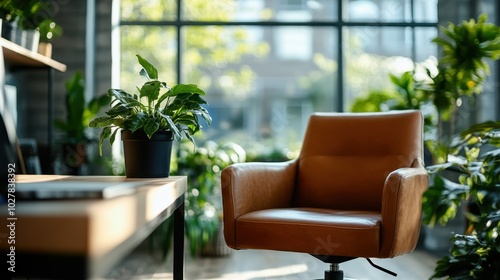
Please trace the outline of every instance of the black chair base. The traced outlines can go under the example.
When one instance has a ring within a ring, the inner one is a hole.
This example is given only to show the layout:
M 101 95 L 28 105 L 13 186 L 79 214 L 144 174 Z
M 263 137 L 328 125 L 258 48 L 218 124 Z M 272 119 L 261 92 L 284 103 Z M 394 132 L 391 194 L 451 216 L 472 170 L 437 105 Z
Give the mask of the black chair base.
M 330 263 L 330 270 L 324 272 L 324 279 L 317 279 L 320 280 L 344 280 L 344 275 L 343 271 L 339 269 L 339 264 L 356 258 L 354 257 L 342 257 L 338 256 L 318 255 L 311 255 L 326 263 Z M 371 266 L 395 277 L 397 276 L 397 274 L 389 270 L 375 264 L 368 258 L 365 258 Z
M 344 280 L 344 274 L 342 270 L 333 271 L 329 270 L 331 271 L 325 271 L 324 274 L 324 280 Z

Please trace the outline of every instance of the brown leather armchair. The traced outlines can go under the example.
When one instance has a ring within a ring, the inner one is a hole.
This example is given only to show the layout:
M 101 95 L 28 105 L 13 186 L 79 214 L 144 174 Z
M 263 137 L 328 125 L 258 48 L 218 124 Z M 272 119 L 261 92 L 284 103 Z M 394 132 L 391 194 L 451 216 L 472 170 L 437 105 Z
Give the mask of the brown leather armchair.
M 343 273 L 339 268 L 339 263 L 360 257 L 366 258 L 373 266 L 395 276 L 392 272 L 373 264 L 368 258 L 390 258 L 413 251 L 417 244 L 421 223 L 421 196 L 428 186 L 428 176 L 423 165 L 423 118 L 419 111 L 410 110 L 379 113 L 315 113 L 310 117 L 300 154 L 297 159 L 278 163 L 246 163 L 234 164 L 222 171 L 222 185 L 224 234 L 227 245 L 234 249 L 261 249 L 308 253 L 330 264 L 330 270 L 325 271 L 325 279 L 343 279 Z

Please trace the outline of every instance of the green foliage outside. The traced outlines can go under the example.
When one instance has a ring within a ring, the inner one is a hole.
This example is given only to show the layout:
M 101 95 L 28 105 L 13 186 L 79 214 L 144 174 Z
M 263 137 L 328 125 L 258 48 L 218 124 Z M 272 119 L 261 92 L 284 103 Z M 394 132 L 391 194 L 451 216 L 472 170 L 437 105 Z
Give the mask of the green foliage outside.
M 232 142 L 226 142 L 222 144 L 218 144 L 212 141 L 206 141 L 203 145 L 196 147 L 191 142 L 183 141 L 178 148 L 176 155 L 176 161 L 177 165 L 176 170 L 172 171 L 172 175 L 182 175 L 188 177 L 188 188 L 185 201 L 185 234 L 188 240 L 190 256 L 209 255 L 213 252 L 206 251 L 210 248 L 218 246 L 227 246 L 224 244 L 214 244 L 217 240 L 216 236 L 219 232 L 222 219 L 222 204 L 220 180 L 221 173 L 223 169 L 231 164 L 246 161 L 246 151 L 239 145 Z M 152 249 L 159 249 L 164 258 L 169 250 L 171 245 L 172 231 L 172 219 L 168 219 L 150 238 L 150 241 L 153 246 L 160 243 L 160 246 Z
M 163 78 L 169 85 L 179 80 L 197 84 L 200 88 L 211 89 L 211 95 L 222 94 L 229 96 L 241 96 L 246 94 L 250 89 L 255 75 L 252 69 L 244 65 L 237 65 L 244 56 L 263 57 L 270 51 L 267 43 L 253 43 L 249 41 L 249 35 L 244 27 L 208 26 L 194 26 L 184 27 L 181 34 L 181 45 L 184 51 L 181 60 L 183 67 L 182 77 L 177 77 L 175 65 L 177 64 L 176 50 L 178 42 L 177 31 L 174 27 L 154 26 L 150 27 L 122 26 L 122 33 L 127 35 L 121 37 L 122 52 L 121 63 L 121 83 L 124 88 L 137 84 L 136 79 L 128 68 L 133 67 L 134 63 L 131 58 L 136 53 L 143 53 L 145 58 L 158 67 L 160 72 L 165 73 Z M 216 2 L 201 0 L 184 1 L 183 13 L 188 18 L 207 21 L 229 21 L 234 12 L 234 0 L 222 0 Z M 129 0 L 123 0 L 120 6 L 127 10 L 122 12 L 122 18 L 134 20 L 141 16 L 135 11 L 140 10 L 150 19 L 157 19 L 161 18 L 173 20 L 177 8 L 173 1 L 158 2 L 143 6 L 141 2 Z M 148 50 L 149 54 L 142 50 Z

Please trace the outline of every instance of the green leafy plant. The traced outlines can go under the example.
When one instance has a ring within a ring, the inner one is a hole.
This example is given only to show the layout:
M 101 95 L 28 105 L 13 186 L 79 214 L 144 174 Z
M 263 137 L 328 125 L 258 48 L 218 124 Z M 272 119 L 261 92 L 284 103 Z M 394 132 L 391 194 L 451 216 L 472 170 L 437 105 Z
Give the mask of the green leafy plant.
M 202 129 L 198 116 L 201 116 L 209 126 L 212 120 L 207 110 L 200 105 L 207 103 L 202 97 L 206 93 L 194 84 L 178 84 L 170 88 L 166 83 L 158 80 L 158 70 L 150 63 L 139 55 L 136 55 L 139 63 L 142 67 L 140 74 L 148 80 L 138 89 L 138 94 L 131 94 L 121 89 L 109 89 L 107 93 L 112 98 L 109 109 L 104 116 L 93 119 L 88 126 L 103 128 L 99 140 L 99 148 L 101 155 L 103 141 L 108 138 L 111 146 L 115 140 L 116 134 L 120 129 L 133 131 L 143 130 L 149 138 L 157 131 L 171 131 L 175 137 L 179 141 L 185 137 L 194 143 L 193 135 Z
M 38 30 L 40 34 L 40 42 L 49 42 L 62 35 L 64 29 L 59 25 L 50 17 L 47 15 L 52 14 L 53 5 L 47 0 L 31 0 L 21 1 L 3 0 L 0 4 L 0 17 L 7 22 L 15 23 L 18 28 L 25 30 Z
M 215 238 L 219 230 L 222 217 L 222 202 L 220 190 L 220 176 L 223 169 L 231 164 L 245 161 L 246 153 L 242 147 L 232 142 L 225 143 L 220 145 L 212 141 L 208 141 L 201 147 L 195 149 L 187 143 L 180 145 L 178 152 L 176 174 L 188 176 L 189 186 L 186 195 L 186 201 L 185 205 L 186 213 L 185 221 L 186 225 L 186 235 L 189 242 L 190 253 L 194 256 L 203 252 L 206 248 Z
M 192 142 L 182 141 L 177 152 L 177 167 L 174 173 L 177 175 L 187 176 L 189 182 L 185 200 L 185 234 L 189 244 L 189 251 L 192 257 L 208 253 L 208 248 L 216 246 L 217 235 L 221 225 L 222 216 L 222 200 L 220 190 L 220 176 L 223 169 L 231 164 L 238 162 L 244 162 L 246 158 L 246 151 L 239 145 L 232 142 L 228 142 L 221 144 L 212 141 L 208 141 L 199 147 L 193 147 Z M 170 249 L 172 233 L 172 219 L 170 218 L 154 232 L 149 241 L 152 249 L 160 247 L 164 258 Z
M 445 163 L 428 167 L 431 178 L 431 186 L 423 196 L 423 222 L 431 226 L 438 224 L 444 225 L 454 218 L 462 204 L 467 204 L 465 215 L 469 223 L 467 232 L 463 234 L 455 234 L 451 239 L 450 254 L 439 260 L 434 274 L 430 279 L 445 277 L 449 279 L 500 279 L 500 273 L 500 201 L 500 121 L 491 121 L 474 125 L 455 136 L 449 150 L 452 151 L 452 160 Z M 457 181 L 448 179 L 445 173 L 450 170 L 458 174 Z
M 432 279 L 445 277 L 449 279 L 500 279 L 500 240 L 498 236 L 500 228 L 500 121 L 491 121 L 473 125 L 460 133 L 455 135 L 456 123 L 455 116 L 464 96 L 473 98 L 482 92 L 484 82 L 489 74 L 488 60 L 497 60 L 500 56 L 500 28 L 494 24 L 486 22 L 486 15 L 481 15 L 477 22 L 473 19 L 455 25 L 450 23 L 447 28 L 441 28 L 444 36 L 433 40 L 442 48 L 442 56 L 434 70 L 427 68 L 428 81 L 420 83 L 418 87 L 434 105 L 438 113 L 437 134 L 435 139 L 427 140 L 425 145 L 432 152 L 434 165 L 426 167 L 430 175 L 430 186 L 423 198 L 423 223 L 432 227 L 436 224 L 445 225 L 455 217 L 459 211 L 463 211 L 468 223 L 466 231 L 455 234 L 450 240 L 451 244 L 448 255 L 439 260 Z
M 55 127 L 64 134 L 66 142 L 76 144 L 82 142 L 88 142 L 92 140 L 90 136 L 87 133 L 88 125 L 89 121 L 97 115 L 101 109 L 111 101 L 110 97 L 106 95 L 101 95 L 94 98 L 87 104 L 85 100 L 85 83 L 82 75 L 80 71 L 78 71 L 65 83 L 66 93 L 66 119 L 56 119 L 54 122 Z
M 449 121 L 449 130 L 447 134 L 451 136 L 455 133 L 455 114 L 462 101 L 461 98 L 465 96 L 473 96 L 482 92 L 482 87 L 485 80 L 490 73 L 488 64 L 488 60 L 497 60 L 500 56 L 500 29 L 493 23 L 487 22 L 487 15 L 482 13 L 477 20 L 471 19 L 460 24 L 449 23 L 447 27 L 440 27 L 444 36 L 436 38 L 432 41 L 442 48 L 442 55 L 438 62 L 437 72 L 427 68 L 428 81 L 418 84 L 419 89 L 424 91 L 427 99 L 431 100 L 438 112 L 438 139 L 443 136 L 443 128 L 440 122 Z

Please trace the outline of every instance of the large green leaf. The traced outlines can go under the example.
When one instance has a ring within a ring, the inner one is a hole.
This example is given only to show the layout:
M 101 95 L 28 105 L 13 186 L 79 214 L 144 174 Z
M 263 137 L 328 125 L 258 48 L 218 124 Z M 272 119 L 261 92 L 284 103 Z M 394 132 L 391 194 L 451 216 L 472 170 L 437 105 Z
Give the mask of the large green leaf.
M 124 105 L 120 104 L 112 108 L 106 112 L 107 115 L 111 117 L 123 116 L 130 115 L 133 111 L 133 107 L 127 107 Z
M 145 83 L 144 84 L 140 90 L 140 98 L 145 97 L 147 98 L 149 107 L 151 107 L 151 103 L 157 100 L 160 92 L 160 88 L 162 87 L 162 82 L 156 81 L 149 81 Z
M 212 121 L 212 119 L 209 113 L 206 109 L 201 107 L 201 108 L 193 110 L 191 112 L 197 115 L 199 115 L 206 121 L 208 125 L 211 125 Z
M 107 92 L 108 95 L 115 98 L 116 100 L 116 102 L 127 103 L 128 103 L 130 99 L 134 100 L 133 96 L 125 91 L 121 89 L 109 89 Z M 115 102 L 114 100 L 113 102 Z
M 147 118 L 144 123 L 144 127 L 143 125 L 144 130 L 148 137 L 149 138 L 151 138 L 153 134 L 157 131 L 158 131 L 159 127 L 160 127 L 159 120 L 155 118 Z
M 169 115 L 164 114 L 160 112 L 157 113 L 168 123 L 168 129 L 171 130 L 174 135 L 176 139 L 180 141 L 182 139 L 181 136 L 179 129 L 177 127 L 174 122 Z
M 450 220 L 454 218 L 458 209 L 464 200 L 468 197 L 470 190 L 468 186 L 455 183 L 439 175 L 433 175 L 431 178 L 431 184 L 423 196 L 423 223 L 433 226 L 437 223 L 444 225 Z
M 174 96 L 185 93 L 190 93 L 194 94 L 205 95 L 205 93 L 202 89 L 198 88 L 198 86 L 194 84 L 178 84 L 174 86 L 173 86 L 169 92 L 170 97 L 171 96 Z
M 110 144 L 111 146 L 114 142 L 115 141 L 117 132 L 121 130 L 117 128 L 116 127 L 110 136 L 109 135 L 110 140 Z
M 150 80 L 153 79 L 155 80 L 158 79 L 158 70 L 149 62 L 145 59 L 139 55 L 137 54 L 138 61 L 139 63 L 143 68 L 140 73 L 140 74 Z
M 169 105 L 168 102 L 168 98 L 170 97 L 169 92 L 168 90 L 167 92 L 163 93 L 158 99 L 155 106 L 154 110 L 156 111 L 160 111 L 161 106 L 166 107 Z M 165 100 L 167 103 L 163 105 L 162 104 Z
M 146 122 L 148 119 L 148 115 L 142 112 L 138 112 L 132 119 L 131 117 L 127 128 L 134 132 L 144 127 Z
M 100 134 L 99 141 L 99 154 L 102 155 L 102 145 L 105 139 L 109 137 L 110 137 L 112 129 L 111 125 L 106 127 L 104 127 Z
M 187 98 L 192 102 L 194 102 L 198 104 L 207 104 L 207 102 L 202 98 L 200 94 L 193 94 Z
M 101 116 L 103 117 L 98 117 L 89 122 L 89 127 L 104 127 L 112 125 L 114 123 L 115 119 L 114 117 L 106 116 Z

